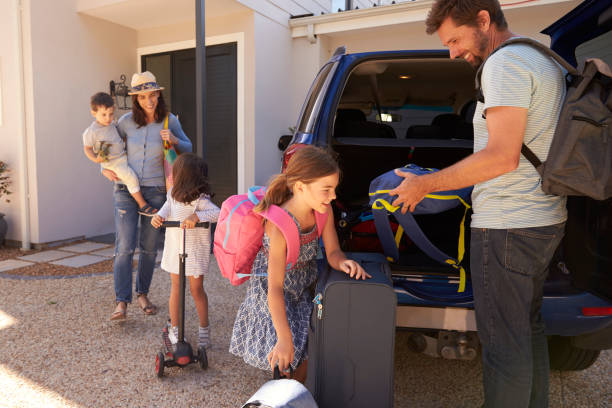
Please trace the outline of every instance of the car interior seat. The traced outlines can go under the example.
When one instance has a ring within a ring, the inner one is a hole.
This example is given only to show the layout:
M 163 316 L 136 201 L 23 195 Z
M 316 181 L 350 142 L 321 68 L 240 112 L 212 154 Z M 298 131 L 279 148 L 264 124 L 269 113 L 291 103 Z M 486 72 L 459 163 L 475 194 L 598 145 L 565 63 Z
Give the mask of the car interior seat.
M 464 132 L 464 128 L 466 124 L 464 120 L 460 115 L 452 113 L 446 113 L 436 116 L 432 121 L 432 125 L 440 128 L 441 132 L 441 138 L 445 139 L 460 138 L 459 135 Z
M 407 129 L 406 134 L 406 139 L 437 139 L 441 138 L 441 129 L 439 126 L 425 125 L 412 125 Z
M 477 100 L 471 100 L 466 103 L 463 106 L 460 111 L 460 116 L 464 119 L 466 123 L 472 124 L 477 102 L 475 101 Z
M 457 138 L 464 139 L 473 140 L 473 119 L 477 103 L 476 100 L 470 100 L 462 107 L 460 111 L 460 115 L 463 119 L 464 124 L 460 127 L 459 131 L 456 135 Z
M 453 113 L 445 113 L 435 116 L 430 125 L 413 125 L 408 128 L 406 134 L 407 139 L 413 138 L 434 139 L 473 139 L 473 129 L 471 121 L 466 123 L 465 116 Z
M 408 128 L 406 134 L 407 139 L 417 138 L 418 139 L 450 139 L 452 136 L 448 130 L 454 127 L 456 120 L 455 115 L 458 119 L 458 115 L 452 114 L 442 114 L 435 117 L 432 121 L 430 125 L 413 125 Z
M 359 109 L 337 109 L 334 133 L 335 138 L 346 137 L 377 138 L 396 138 L 395 132 L 393 128 L 387 124 L 368 121 L 364 112 Z

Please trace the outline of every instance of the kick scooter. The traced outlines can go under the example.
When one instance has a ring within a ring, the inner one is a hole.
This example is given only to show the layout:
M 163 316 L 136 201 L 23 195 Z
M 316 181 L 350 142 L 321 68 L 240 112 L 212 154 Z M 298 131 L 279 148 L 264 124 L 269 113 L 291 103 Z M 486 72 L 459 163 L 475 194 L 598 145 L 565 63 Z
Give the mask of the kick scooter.
M 168 335 L 168 327 L 164 327 L 162 335 L 164 345 L 161 351 L 157 354 L 155 362 L 155 371 L 158 377 L 163 377 L 164 371 L 164 367 L 170 367 L 177 366 L 181 368 L 193 363 L 198 363 L 202 371 L 208 367 L 208 361 L 206 351 L 204 347 L 199 347 L 195 356 L 194 354 L 191 345 L 184 340 L 185 289 L 185 267 L 187 255 L 185 251 L 185 229 L 181 227 L 181 244 L 179 254 L 179 296 L 180 300 L 179 305 L 178 340 L 177 344 L 173 346 L 170 341 Z M 180 228 L 180 221 L 164 221 L 161 227 L 172 228 Z M 195 227 L 210 228 L 210 222 L 198 222 Z

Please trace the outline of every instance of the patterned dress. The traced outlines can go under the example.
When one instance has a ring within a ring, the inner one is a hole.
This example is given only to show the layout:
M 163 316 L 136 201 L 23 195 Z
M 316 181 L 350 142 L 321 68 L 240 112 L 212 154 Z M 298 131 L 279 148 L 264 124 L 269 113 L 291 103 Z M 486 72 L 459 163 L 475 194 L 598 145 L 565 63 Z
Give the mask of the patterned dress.
M 232 354 L 242 357 L 246 363 L 264 370 L 271 370 L 267 358 L 277 341 L 277 336 L 268 307 L 268 281 L 267 277 L 269 245 L 269 237 L 264 233 L 262 247 L 256 256 L 252 270 L 255 275 L 267 275 L 265 276 L 253 276 L 249 279 L 246 296 L 237 313 L 229 349 Z M 300 237 L 300 251 L 296 265 L 285 273 L 284 284 L 284 296 L 286 308 L 286 313 L 294 344 L 294 359 L 291 365 L 294 369 L 307 357 L 307 346 L 309 321 L 313 306 L 312 299 L 309 288 L 317 279 L 317 269 L 316 260 L 320 253 L 316 224 L 311 231 L 303 233 L 297 220 L 289 213 L 297 225 Z

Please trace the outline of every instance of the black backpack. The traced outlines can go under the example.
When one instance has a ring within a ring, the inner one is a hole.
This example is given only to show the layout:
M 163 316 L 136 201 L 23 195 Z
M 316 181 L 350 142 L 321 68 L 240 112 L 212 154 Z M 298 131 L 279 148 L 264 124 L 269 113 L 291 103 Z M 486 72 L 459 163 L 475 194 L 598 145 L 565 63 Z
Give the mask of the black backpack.
M 567 88 L 566 93 L 547 159 L 544 163 L 523 143 L 521 152 L 534 166 L 542 178 L 542 188 L 545 193 L 555 195 L 586 196 L 598 200 L 604 200 L 612 196 L 612 74 L 606 63 L 598 59 L 589 59 L 578 70 L 549 48 L 542 44 L 529 38 L 520 37 L 507 40 L 489 55 L 510 44 L 528 44 L 552 58 L 568 72 L 566 79 Z M 478 101 L 484 102 L 480 81 L 485 60 L 476 73 L 476 88 L 479 94 Z

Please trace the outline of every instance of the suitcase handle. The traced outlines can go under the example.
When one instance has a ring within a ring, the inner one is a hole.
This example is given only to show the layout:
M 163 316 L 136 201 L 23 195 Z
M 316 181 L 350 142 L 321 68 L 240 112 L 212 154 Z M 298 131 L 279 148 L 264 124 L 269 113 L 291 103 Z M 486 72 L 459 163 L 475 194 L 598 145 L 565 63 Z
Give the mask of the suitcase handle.
M 280 372 L 278 365 L 277 364 L 274 368 L 273 375 L 273 379 L 275 380 L 287 378 L 287 376 L 285 375 L 281 375 Z M 291 378 L 293 375 L 293 369 L 291 365 L 289 365 L 289 370 Z

